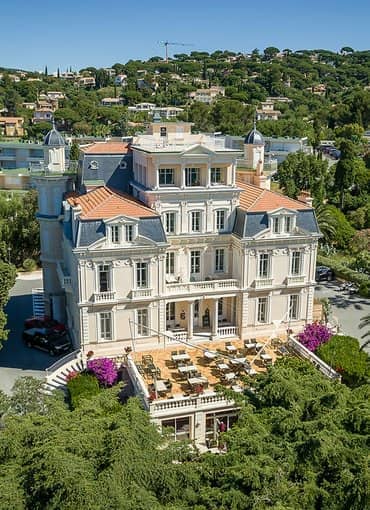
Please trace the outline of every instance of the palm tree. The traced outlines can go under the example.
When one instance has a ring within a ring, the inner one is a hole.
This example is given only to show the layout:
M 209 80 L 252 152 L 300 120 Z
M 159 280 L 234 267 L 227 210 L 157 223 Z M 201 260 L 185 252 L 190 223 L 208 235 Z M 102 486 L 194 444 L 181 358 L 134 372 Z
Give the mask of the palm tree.
M 369 328 L 361 337 L 362 338 L 366 338 L 364 337 L 370 336 L 370 314 L 368 314 L 368 315 L 361 318 L 361 323 L 360 321 L 359 328 L 361 329 L 366 328 L 364 327 Z M 369 339 L 361 346 L 361 350 L 363 350 L 364 347 L 370 344 L 370 339 Z
M 326 243 L 330 242 L 335 236 L 337 228 L 335 217 L 331 213 L 330 209 L 324 204 L 320 204 L 315 210 L 316 217 L 320 230 L 324 237 Z

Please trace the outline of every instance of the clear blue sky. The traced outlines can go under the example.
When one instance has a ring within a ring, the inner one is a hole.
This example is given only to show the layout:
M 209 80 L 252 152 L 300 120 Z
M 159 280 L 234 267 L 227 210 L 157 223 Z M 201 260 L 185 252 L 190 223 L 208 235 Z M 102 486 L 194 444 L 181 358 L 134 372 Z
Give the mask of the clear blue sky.
M 125 62 L 130 59 L 144 59 L 165 53 L 157 41 L 166 40 L 193 44 L 188 47 L 170 47 L 170 54 L 198 50 L 213 51 L 217 49 L 226 49 L 245 52 L 257 48 L 262 49 L 268 46 L 275 46 L 279 48 L 302 49 L 324 48 L 337 51 L 344 46 L 350 46 L 358 50 L 370 48 L 369 24 L 370 16 L 370 2 L 365 0 L 342 1 L 338 0 L 244 0 L 183 0 L 66 0 L 62 1 L 20 0 L 3 0 L 0 11 L 0 66 L 42 70 L 47 64 L 49 72 L 72 66 L 74 70 L 88 66 L 107 67 L 117 62 Z

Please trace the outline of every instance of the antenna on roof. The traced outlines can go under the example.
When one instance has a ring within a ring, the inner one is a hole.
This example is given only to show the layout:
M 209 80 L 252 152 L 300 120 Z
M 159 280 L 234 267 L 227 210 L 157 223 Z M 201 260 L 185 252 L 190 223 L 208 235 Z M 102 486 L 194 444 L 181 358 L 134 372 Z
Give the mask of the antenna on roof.
M 254 112 L 253 123 L 253 129 L 256 130 L 256 126 L 257 116 L 256 108 Z

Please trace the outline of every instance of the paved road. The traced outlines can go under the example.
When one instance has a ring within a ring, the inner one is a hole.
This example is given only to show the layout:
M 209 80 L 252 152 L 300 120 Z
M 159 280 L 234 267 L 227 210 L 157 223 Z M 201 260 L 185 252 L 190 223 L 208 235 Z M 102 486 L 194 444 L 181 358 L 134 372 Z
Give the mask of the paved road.
M 6 312 L 8 316 L 8 322 L 7 327 L 10 331 L 8 340 L 3 343 L 3 347 L 0 351 L 0 389 L 9 393 L 15 381 L 19 377 L 30 375 L 41 378 L 45 375 L 43 371 L 56 360 L 48 354 L 38 350 L 26 347 L 22 340 L 23 323 L 26 318 L 32 315 L 32 298 L 31 296 L 32 288 L 42 287 L 41 272 L 36 272 L 29 275 L 23 275 L 17 279 L 16 283 L 11 292 L 11 297 L 6 307 Z
M 338 289 L 338 282 L 334 281 L 332 282 L 320 282 L 315 289 L 315 297 L 320 298 L 328 298 L 332 308 L 332 315 L 338 319 L 341 329 L 344 333 L 357 338 L 358 338 L 362 344 L 365 340 L 361 340 L 361 336 L 366 331 L 360 330 L 358 326 L 361 318 L 370 313 L 370 300 L 357 295 L 351 295 Z M 370 352 L 370 346 L 366 349 Z

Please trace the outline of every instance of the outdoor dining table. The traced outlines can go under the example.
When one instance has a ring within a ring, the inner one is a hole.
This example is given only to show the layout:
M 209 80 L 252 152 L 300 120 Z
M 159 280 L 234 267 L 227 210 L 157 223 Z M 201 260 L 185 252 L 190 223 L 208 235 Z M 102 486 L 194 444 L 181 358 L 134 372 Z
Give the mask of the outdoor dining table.
M 189 354 L 185 353 L 181 354 L 175 354 L 171 356 L 172 361 L 174 362 L 187 361 L 191 359 Z
M 257 344 L 255 343 L 245 343 L 245 348 L 249 350 L 255 349 Z
M 243 388 L 236 384 L 236 385 L 231 386 L 231 388 L 234 392 L 241 393 L 244 391 Z
M 263 361 L 268 362 L 268 361 L 272 361 L 272 356 L 268 354 L 261 354 L 260 357 Z
M 255 346 L 257 350 L 263 349 L 261 348 L 264 347 L 265 344 L 260 343 L 256 343 Z
M 236 374 L 233 372 L 229 372 L 224 375 L 224 379 L 228 381 L 232 380 L 236 378 Z
M 183 374 L 184 373 L 192 372 L 196 372 L 197 371 L 197 367 L 193 365 L 186 365 L 184 366 L 180 366 L 178 367 L 178 371 Z
M 215 359 L 217 357 L 217 353 L 210 351 L 205 351 L 204 353 L 204 357 L 208 358 L 209 359 Z
M 237 357 L 229 360 L 232 365 L 237 365 L 245 363 L 247 358 L 245 357 Z
M 196 385 L 201 385 L 206 384 L 208 383 L 208 379 L 205 377 L 191 377 L 193 378 L 189 378 L 188 381 L 189 385 L 193 386 Z
M 227 351 L 230 352 L 236 352 L 237 350 L 237 348 L 235 346 L 231 345 L 227 345 L 226 348 Z
M 219 363 L 218 365 L 217 363 L 217 368 L 222 371 L 226 371 L 229 370 L 230 366 L 225 363 Z
M 164 380 L 158 380 L 153 384 L 155 384 L 155 388 L 158 393 L 167 392 L 168 390 L 167 385 L 166 385 Z

